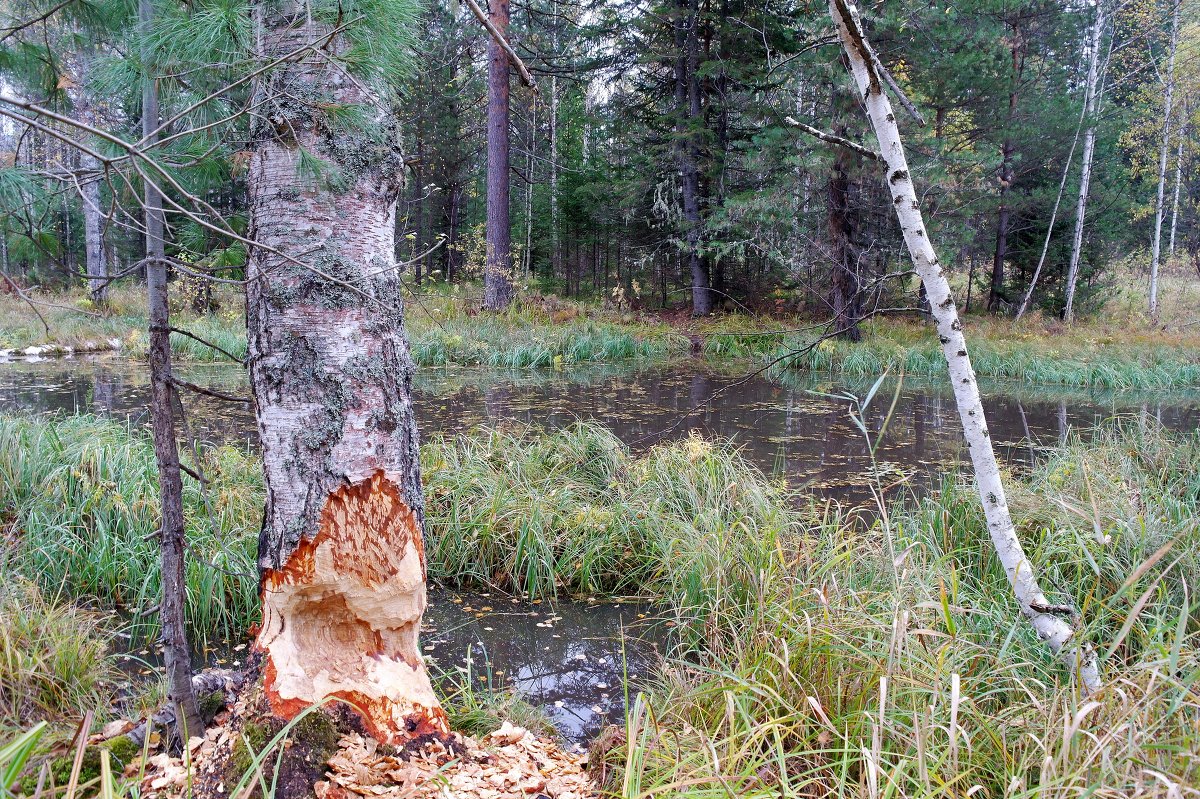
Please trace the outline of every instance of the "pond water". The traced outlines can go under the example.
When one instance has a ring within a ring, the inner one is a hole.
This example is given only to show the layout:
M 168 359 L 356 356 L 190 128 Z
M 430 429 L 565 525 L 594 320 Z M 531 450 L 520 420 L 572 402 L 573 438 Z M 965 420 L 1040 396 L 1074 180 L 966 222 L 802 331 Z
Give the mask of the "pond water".
M 749 461 L 770 473 L 786 477 L 792 486 L 851 502 L 869 499 L 866 477 L 872 467 L 868 440 L 850 417 L 854 402 L 828 396 L 848 392 L 863 397 L 871 383 L 848 384 L 809 374 L 787 379 L 787 383 L 690 360 L 628 368 L 582 368 L 564 371 L 520 372 L 461 368 L 421 370 L 415 383 L 415 405 L 422 436 L 463 433 L 478 425 L 512 420 L 555 428 L 583 419 L 599 420 L 636 450 L 693 432 L 734 441 Z M 989 425 L 1001 456 L 1014 465 L 1030 464 L 1041 448 L 1057 444 L 1073 430 L 1084 432 L 1117 413 L 1151 415 L 1171 429 L 1190 430 L 1200 425 L 1200 393 L 1081 392 L 987 382 L 981 386 Z M 870 437 L 877 442 L 876 465 L 886 480 L 922 489 L 964 456 L 953 396 L 942 383 L 907 378 L 898 388 L 892 379 L 880 388 L 864 417 Z M 0 364 L 0 411 L 22 409 L 38 412 L 94 412 L 128 419 L 147 426 L 148 379 L 139 362 L 108 356 Z M 198 395 L 185 396 L 190 431 L 202 439 L 253 445 L 256 433 L 249 408 Z M 180 365 L 176 371 L 189 382 L 240 396 L 248 396 L 246 371 L 233 365 Z
M 652 675 L 669 645 L 671 623 L 661 618 L 653 607 L 640 603 L 608 600 L 532 602 L 484 593 L 459 592 L 433 588 L 423 620 L 420 643 L 434 678 L 448 694 L 468 682 L 478 691 L 515 691 L 529 704 L 541 711 L 562 737 L 581 751 L 605 724 L 623 722 L 626 683 L 632 693 Z M 123 675 L 118 702 L 139 695 L 138 686 L 160 674 L 164 663 L 159 642 L 131 641 L 121 634 L 113 651 Z M 249 654 L 249 641 L 224 641 L 193 654 L 193 668 L 240 668 Z
M 895 490 L 925 491 L 964 458 L 955 406 L 947 385 L 921 380 L 887 381 L 862 416 L 867 435 L 852 421 L 853 400 L 839 394 L 866 395 L 871 383 L 841 383 L 810 374 L 780 382 L 692 359 L 681 363 L 532 372 L 455 369 L 421 369 L 415 384 L 415 405 L 422 436 L 463 433 L 478 425 L 509 421 L 559 428 L 580 419 L 599 420 L 636 450 L 693 432 L 734 441 L 751 463 L 817 495 L 850 502 L 869 501 L 868 476 L 873 466 L 867 436 L 878 443 L 875 467 Z M 514 686 L 529 702 L 544 709 L 564 736 L 578 743 L 593 735 L 604 722 L 621 718 L 623 677 L 651 672 L 664 631 L 646 633 L 647 608 L 609 603 L 557 602 L 554 607 L 510 602 L 506 598 L 433 591 L 422 643 L 441 669 L 456 670 L 479 685 Z M 1200 423 L 1200 393 L 1093 393 L 991 383 L 983 385 L 985 411 L 1001 457 L 1018 469 L 1033 463 L 1043 449 L 1117 414 L 1150 415 L 1175 430 L 1194 430 Z M 0 411 L 95 412 L 147 425 L 148 380 L 140 363 L 112 356 L 0 364 Z M 255 428 L 249 409 L 201 396 L 187 396 L 189 430 L 201 439 L 254 446 Z M 236 366 L 187 364 L 176 367 L 183 379 L 241 397 L 248 394 L 247 374 Z

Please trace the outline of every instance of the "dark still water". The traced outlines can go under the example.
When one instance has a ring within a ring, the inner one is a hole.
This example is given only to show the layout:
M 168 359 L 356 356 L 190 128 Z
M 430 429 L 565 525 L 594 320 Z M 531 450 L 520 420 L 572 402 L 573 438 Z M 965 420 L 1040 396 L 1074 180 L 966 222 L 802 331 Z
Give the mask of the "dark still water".
M 636 449 L 693 432 L 733 441 L 752 464 L 820 495 L 855 501 L 869 497 L 865 475 L 872 466 L 867 439 L 852 419 L 853 400 L 829 396 L 847 392 L 863 397 L 871 383 L 845 384 L 807 375 L 781 382 L 689 361 L 632 368 L 594 368 L 552 372 L 516 372 L 459 368 L 420 370 L 416 383 L 416 407 L 422 436 L 463 433 L 478 425 L 511 420 L 554 428 L 582 419 L 599 421 Z M 1041 448 L 1056 444 L 1074 430 L 1082 433 L 1115 414 L 1146 414 L 1177 430 L 1193 430 L 1200 424 L 1200 393 L 1092 393 L 986 382 L 982 387 L 989 423 L 1002 457 L 1016 466 L 1031 463 Z M 895 380 L 882 385 L 864 416 L 885 483 L 910 484 L 919 491 L 964 456 L 955 406 L 947 385 L 907 378 L 892 408 Z M 96 412 L 147 424 L 148 381 L 141 364 L 120 358 L 98 357 L 0 364 L 0 411 L 21 409 L 42 412 Z M 195 395 L 185 396 L 190 430 L 202 439 L 254 445 L 255 431 L 249 408 Z M 243 369 L 224 365 L 182 365 L 176 371 L 187 381 L 244 397 L 249 387 Z

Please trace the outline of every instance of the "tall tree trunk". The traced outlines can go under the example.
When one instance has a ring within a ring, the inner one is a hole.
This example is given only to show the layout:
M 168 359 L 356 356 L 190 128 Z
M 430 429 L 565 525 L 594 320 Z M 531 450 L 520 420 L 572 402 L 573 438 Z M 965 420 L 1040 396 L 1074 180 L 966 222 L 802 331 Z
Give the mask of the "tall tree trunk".
M 677 51 L 675 65 L 675 92 L 682 198 L 688 272 L 691 280 L 692 312 L 695 316 L 709 315 L 712 310 L 712 296 L 710 288 L 708 264 L 702 254 L 700 246 L 702 227 L 700 188 L 700 147 L 698 127 L 702 124 L 700 89 L 698 71 L 698 0 L 679 0 L 674 32 Z
M 104 248 L 100 185 L 101 181 L 99 174 L 85 176 L 81 183 L 81 194 L 85 233 L 85 260 L 90 298 L 95 305 L 104 305 L 107 299 L 109 271 Z M 86 172 L 98 172 L 99 164 L 92 156 L 81 153 L 79 157 L 80 167 Z
M 1001 150 L 1001 167 L 999 177 L 1000 189 L 996 239 L 987 310 L 996 312 L 1004 300 L 1004 269 L 1007 256 L 1009 230 L 1011 217 L 1009 198 L 1014 177 L 1013 157 L 1015 148 L 1010 133 L 1006 133 Z M 1011 128 L 1016 116 L 1019 82 L 1023 61 L 1021 39 L 1019 30 L 1014 29 L 1014 39 L 1011 51 L 1012 65 L 1012 81 L 1008 101 L 1007 127 Z
M 536 166 L 537 128 L 537 102 L 531 105 L 531 124 L 526 166 L 525 227 L 524 250 L 522 254 L 522 276 L 524 280 L 529 280 L 531 269 L 533 245 L 533 208 L 534 178 Z
M 404 179 L 394 115 L 382 106 L 364 77 L 350 77 L 333 59 L 310 51 L 267 74 L 256 88 L 256 106 L 269 110 L 255 126 L 247 179 L 254 240 L 247 268 L 247 318 L 250 368 L 268 497 L 257 550 L 264 618 L 255 645 L 264 655 L 264 689 L 274 713 L 285 719 L 331 696 L 354 706 L 370 733 L 394 745 L 427 735 L 446 736 L 448 723 L 434 694 L 416 640 L 426 604 L 423 501 L 411 391 L 414 368 L 405 334 L 394 255 L 395 207 Z M 310 20 L 303 9 L 261 3 L 264 58 L 274 58 L 331 36 L 330 25 Z M 297 170 L 302 151 L 344 165 L 342 186 L 310 186 Z M 371 120 L 363 129 L 328 133 L 322 108 L 359 106 Z M 336 54 L 350 46 L 338 35 L 326 46 Z
M 1158 310 L 1158 275 L 1161 251 L 1161 238 L 1168 157 L 1170 145 L 1171 117 L 1173 112 L 1174 76 L 1182 0 L 1170 0 L 1173 7 L 1168 60 L 1164 94 L 1163 119 L 1159 158 L 1158 175 L 1151 254 L 1149 301 L 1149 313 L 1152 318 L 1157 318 Z
M 827 227 L 832 265 L 832 294 L 834 318 L 834 329 L 839 337 L 855 342 L 862 340 L 859 325 L 859 282 L 855 255 L 853 251 L 853 210 L 850 203 L 850 171 L 856 158 L 846 147 L 836 147 L 827 186 Z M 840 109 L 844 104 L 843 93 L 835 90 L 835 105 Z M 845 124 L 837 124 L 835 134 L 845 138 L 847 133 Z
M 78 155 L 78 165 L 84 174 L 79 183 L 84 224 L 85 268 L 91 301 L 97 305 L 103 305 L 107 299 L 109 274 L 104 245 L 101 201 L 99 163 L 94 157 L 81 151 Z M 84 122 L 94 125 L 98 122 L 96 108 L 87 88 L 92 62 L 92 54 L 89 49 L 84 49 L 74 60 L 71 85 L 68 90 L 76 116 Z
M 152 435 L 159 476 L 161 521 L 159 533 L 161 572 L 160 615 L 169 704 L 174 711 L 177 734 L 184 745 L 190 736 L 203 735 L 204 728 L 192 686 L 191 656 L 185 625 L 184 519 L 180 462 L 172 410 L 172 382 L 167 275 L 164 247 L 164 228 L 163 199 L 154 185 L 147 180 L 144 190 L 144 219 L 146 231 L 146 273 L 149 320 L 149 363 L 151 394 Z M 159 125 L 159 107 L 156 81 L 151 76 L 143 79 L 142 108 L 142 131 L 147 146 L 152 147 L 157 139 L 155 132 Z M 149 27 L 153 14 L 152 0 L 139 0 L 139 19 L 143 27 Z
M 1090 38 L 1090 54 L 1085 93 L 1085 104 L 1084 113 L 1087 119 L 1082 158 L 1079 196 L 1077 200 L 1075 224 L 1065 290 L 1064 320 L 1069 324 L 1073 321 L 1074 299 L 1082 250 L 1087 198 L 1089 193 L 1098 121 L 1096 113 L 1099 78 L 1100 47 L 1103 34 L 1104 18 L 1103 0 L 1097 0 Z
M 487 208 L 484 310 L 498 311 L 508 307 L 514 297 L 509 205 L 510 183 L 509 134 L 509 98 L 510 70 L 509 57 L 494 37 L 489 37 L 488 46 L 489 68 L 489 98 L 487 116 Z M 509 22 L 509 0 L 491 0 L 489 4 L 489 18 L 499 35 L 506 35 Z
M 447 237 L 445 262 L 446 266 L 446 273 L 445 278 L 447 282 L 452 282 L 458 274 L 462 265 L 462 257 L 460 237 L 462 202 L 464 189 L 461 183 L 454 181 L 448 188 L 448 196 L 446 209 Z
M 1175 167 L 1171 222 L 1168 247 L 1168 259 L 1173 259 L 1175 255 L 1177 226 L 1178 222 L 1182 175 L 1182 166 L 1184 154 L 1184 145 L 1188 131 L 1181 122 L 1181 128 L 1177 136 L 1178 141 Z M 1184 113 L 1181 114 L 1181 120 L 1187 120 L 1187 109 L 1185 105 Z
M 550 276 L 552 280 L 556 276 L 560 261 L 559 197 L 558 101 L 557 73 L 551 75 L 549 104 L 550 174 L 551 253 Z M 552 8 L 553 19 L 551 33 L 551 46 L 553 55 L 557 60 L 559 41 L 558 37 L 559 13 L 558 1 L 554 0 Z
M 1076 631 L 1056 607 L 1049 604 L 1037 582 L 1035 570 L 1025 554 L 1010 515 L 977 384 L 949 284 L 929 239 L 891 104 L 883 89 L 883 79 L 876 66 L 876 57 L 867 42 L 856 9 L 849 0 L 830 0 L 829 6 L 867 112 L 887 164 L 888 184 L 902 233 L 915 268 L 926 287 L 946 360 L 991 539 L 1022 609 L 1040 635 L 1068 666 L 1087 692 L 1100 689 L 1100 678 L 1094 653 L 1074 639 Z

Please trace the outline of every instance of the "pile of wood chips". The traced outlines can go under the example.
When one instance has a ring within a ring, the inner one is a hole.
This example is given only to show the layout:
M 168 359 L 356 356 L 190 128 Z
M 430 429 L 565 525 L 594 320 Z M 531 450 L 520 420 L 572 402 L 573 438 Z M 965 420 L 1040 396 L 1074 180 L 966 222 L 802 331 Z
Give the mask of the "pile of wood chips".
M 530 797 L 548 797 L 552 799 L 591 799 L 599 793 L 585 771 L 586 756 L 568 754 L 550 740 L 540 739 L 528 731 L 506 723 L 480 741 L 454 733 L 454 753 L 436 741 L 402 758 L 380 753 L 376 742 L 353 733 L 340 740 L 338 753 L 329 760 L 328 779 L 313 786 L 318 799 L 353 799 L 357 797 L 387 797 L 391 799 L 414 797 L 501 799 L 524 799 Z
M 341 738 L 337 753 L 329 761 L 325 779 L 312 786 L 317 799 L 407 798 L 466 799 L 595 799 L 600 793 L 586 772 L 586 756 L 566 753 L 552 740 L 539 738 L 529 731 L 506 723 L 480 741 L 454 732 L 451 748 L 437 742 L 427 743 L 423 748 L 397 755 L 373 740 L 354 733 Z M 184 760 L 157 753 L 147 761 L 142 784 L 143 799 L 167 799 L 187 792 L 188 770 Z M 199 784 L 205 783 L 206 765 L 218 750 L 229 747 L 233 734 L 227 727 L 213 726 L 203 738 L 192 738 L 188 746 Z M 235 786 L 221 784 L 216 795 L 227 795 Z

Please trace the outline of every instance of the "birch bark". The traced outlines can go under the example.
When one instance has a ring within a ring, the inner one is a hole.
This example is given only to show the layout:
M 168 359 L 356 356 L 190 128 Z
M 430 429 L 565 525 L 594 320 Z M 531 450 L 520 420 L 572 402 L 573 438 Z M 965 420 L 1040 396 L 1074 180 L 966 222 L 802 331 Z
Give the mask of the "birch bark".
M 1178 141 L 1175 167 L 1171 222 L 1168 247 L 1168 259 L 1173 259 L 1175 255 L 1177 227 L 1181 189 L 1182 167 L 1184 152 L 1184 146 L 1187 130 L 1182 125 L 1177 137 Z M 1187 120 L 1187 109 L 1186 104 L 1181 119 Z
M 1170 144 L 1171 118 L 1173 111 L 1174 75 L 1179 32 L 1181 0 L 1173 0 L 1173 8 L 1166 79 L 1165 81 L 1162 135 L 1160 146 L 1157 189 L 1151 252 L 1149 303 L 1148 311 L 1152 318 L 1157 318 L 1158 310 L 1158 276 L 1161 253 L 1162 225 L 1164 213 L 1165 186 Z
M 304 708 L 333 696 L 355 708 L 369 731 L 382 741 L 397 745 L 423 736 L 448 735 L 447 719 L 434 694 L 416 641 L 426 601 L 422 494 L 411 386 L 414 367 L 405 335 L 394 249 L 396 200 L 403 186 L 403 165 L 393 113 L 370 80 L 350 75 L 321 49 L 290 60 L 258 82 L 247 184 L 254 241 L 247 267 L 247 317 L 250 373 L 263 458 L 267 501 L 257 550 L 264 618 L 255 646 L 264 656 L 264 689 L 274 714 L 291 719 Z M 334 53 L 348 46 L 326 23 L 313 21 L 302 4 L 261 3 L 255 10 L 261 20 L 264 57 L 273 58 L 326 39 Z M 329 107 L 362 108 L 363 126 L 331 131 L 322 110 Z M 338 172 L 334 182 L 300 168 L 302 159 L 316 156 Z
M 1065 291 L 1064 320 L 1069 324 L 1073 321 L 1074 300 L 1082 249 L 1087 200 L 1090 186 L 1097 130 L 1097 118 L 1096 113 L 1099 81 L 1100 49 L 1105 21 L 1103 0 L 1097 0 L 1094 18 L 1090 35 L 1090 55 L 1085 90 L 1085 115 L 1087 120 L 1081 166 L 1080 188 L 1077 202 L 1071 254 L 1068 270 Z
M 830 0 L 830 14 L 837 28 L 853 74 L 888 167 L 888 185 L 902 232 L 915 268 L 925 286 L 947 363 L 959 414 L 967 442 L 991 540 L 1024 614 L 1028 617 L 1040 637 L 1059 655 L 1087 692 L 1098 691 L 1101 682 L 1095 656 L 1087 645 L 1076 642 L 1073 626 L 1047 600 L 1039 586 L 1033 567 L 1025 554 L 1011 518 L 960 321 L 948 283 L 928 237 L 892 106 L 883 88 L 875 56 L 865 38 L 855 6 L 848 0 Z
M 84 225 L 85 267 L 90 298 L 94 304 L 101 305 L 106 301 L 108 290 L 108 270 L 103 238 L 99 162 L 91 155 L 80 151 L 78 155 L 79 168 L 85 173 L 79 182 Z M 87 85 L 91 69 L 92 53 L 87 50 L 78 54 L 74 59 L 70 86 L 67 90 L 77 117 L 88 124 L 96 125 L 99 116 L 97 105 L 88 90 Z

